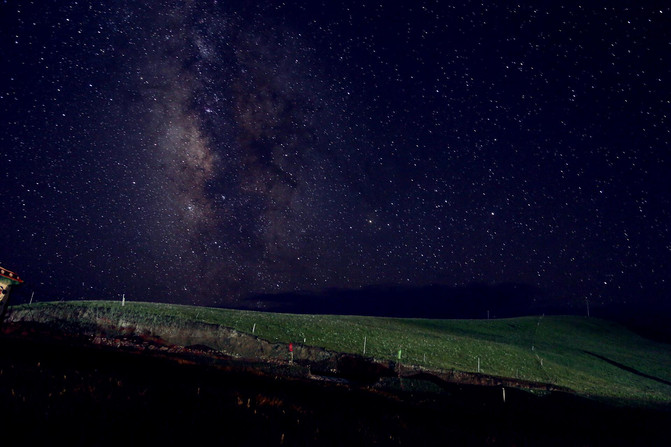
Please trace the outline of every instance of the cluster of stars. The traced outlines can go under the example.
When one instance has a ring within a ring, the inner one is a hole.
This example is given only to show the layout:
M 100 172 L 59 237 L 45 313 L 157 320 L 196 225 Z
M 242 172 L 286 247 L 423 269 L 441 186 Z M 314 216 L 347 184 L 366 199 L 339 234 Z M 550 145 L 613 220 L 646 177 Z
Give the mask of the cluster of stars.
M 671 141 L 669 81 L 671 35 L 666 8 L 514 5 L 491 2 L 450 6 L 428 1 L 385 4 L 370 2 L 260 3 L 239 8 L 210 1 L 199 6 L 168 0 L 154 4 L 79 2 L 42 6 L 5 3 L 0 6 L 0 34 L 6 67 L 0 76 L 0 144 L 3 154 L 3 200 L 7 200 L 0 261 L 46 289 L 56 283 L 87 284 L 61 293 L 76 297 L 93 294 L 103 297 L 124 289 L 142 299 L 224 304 L 252 294 L 389 283 L 418 285 L 516 282 L 540 287 L 553 302 L 608 302 L 666 290 L 671 248 L 669 201 L 665 188 Z

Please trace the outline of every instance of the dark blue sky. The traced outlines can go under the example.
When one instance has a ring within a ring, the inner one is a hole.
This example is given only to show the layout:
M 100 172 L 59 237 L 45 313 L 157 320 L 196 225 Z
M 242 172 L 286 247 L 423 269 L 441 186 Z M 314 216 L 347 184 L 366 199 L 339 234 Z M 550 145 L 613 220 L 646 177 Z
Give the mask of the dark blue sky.
M 225 305 L 251 294 L 384 284 L 461 286 L 473 283 L 519 283 L 542 288 L 546 299 L 558 302 L 646 303 L 668 297 L 671 253 L 669 194 L 671 88 L 671 11 L 640 1 L 637 6 L 570 4 L 564 7 L 503 2 L 306 2 L 154 1 L 156 2 L 5 1 L 0 6 L 0 110 L 1 190 L 5 206 L 0 225 L 0 264 L 24 277 L 23 296 L 34 290 L 41 298 L 113 298 L 124 292 L 130 299 Z

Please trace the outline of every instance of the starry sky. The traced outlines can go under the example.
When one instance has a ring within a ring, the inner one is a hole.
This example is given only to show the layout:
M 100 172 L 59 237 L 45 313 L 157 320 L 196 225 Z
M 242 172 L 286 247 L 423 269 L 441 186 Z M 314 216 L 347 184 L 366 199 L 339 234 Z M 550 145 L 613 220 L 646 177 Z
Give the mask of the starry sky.
M 26 282 L 21 293 L 47 299 L 114 298 L 226 306 L 254 294 L 398 284 L 406 286 L 518 283 L 540 288 L 545 299 L 560 303 L 648 303 L 668 297 L 671 254 L 669 178 L 671 161 L 671 10 L 643 2 L 626 7 L 618 3 L 463 1 L 217 1 L 213 0 L 25 1 L 0 2 L 0 191 L 4 204 L 0 227 L 0 265 L 17 272 Z

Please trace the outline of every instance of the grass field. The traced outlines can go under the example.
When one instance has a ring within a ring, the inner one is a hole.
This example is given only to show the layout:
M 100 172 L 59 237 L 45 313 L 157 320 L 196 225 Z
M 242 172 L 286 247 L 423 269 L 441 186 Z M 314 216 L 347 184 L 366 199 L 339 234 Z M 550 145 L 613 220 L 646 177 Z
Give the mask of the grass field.
M 481 373 L 499 376 L 545 382 L 570 388 L 581 394 L 610 398 L 625 399 L 634 402 L 671 403 L 671 346 L 643 338 L 612 322 L 571 316 L 554 316 L 483 320 L 449 320 L 407 319 L 349 316 L 281 314 L 153 303 L 127 302 L 123 308 L 119 302 L 80 301 L 14 306 L 15 310 L 42 312 L 57 308 L 60 314 L 88 309 L 87 315 L 130 322 L 184 326 L 197 322 L 226 326 L 274 342 L 306 344 L 341 352 L 363 354 L 365 339 L 366 355 L 381 360 L 396 360 L 401 349 L 403 363 L 439 369 L 476 372 L 479 360 Z

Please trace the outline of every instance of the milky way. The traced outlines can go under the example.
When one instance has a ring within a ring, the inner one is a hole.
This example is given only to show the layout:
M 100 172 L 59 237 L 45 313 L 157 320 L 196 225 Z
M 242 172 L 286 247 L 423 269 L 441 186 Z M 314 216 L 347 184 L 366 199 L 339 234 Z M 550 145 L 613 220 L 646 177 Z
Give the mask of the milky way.
M 221 13 L 205 13 L 195 5 L 185 4 L 154 11 L 132 11 L 143 16 L 144 29 L 142 47 L 130 60 L 138 74 L 127 93 L 127 108 L 143 123 L 141 140 L 124 141 L 127 151 L 142 151 L 142 165 L 146 167 L 146 216 L 137 221 L 139 228 L 147 232 L 152 252 L 172 288 L 176 278 L 183 277 L 181 287 L 202 296 L 235 298 L 251 290 L 269 291 L 327 286 L 332 258 L 324 266 L 314 252 L 323 250 L 315 239 L 319 219 L 330 205 L 318 202 L 317 194 L 339 180 L 339 172 L 326 173 L 330 158 L 314 148 L 337 133 L 324 129 L 336 123 L 331 111 L 336 103 L 329 85 L 315 65 L 313 52 L 299 36 L 259 17 L 252 23 Z M 329 193 L 331 201 L 347 200 L 349 192 Z M 336 267 L 339 276 L 346 272 Z
M 667 8 L 517 5 L 483 2 L 456 5 L 430 1 L 371 4 L 364 2 L 273 2 L 167 1 L 149 2 L 53 2 L 34 9 L 11 1 L 0 5 L 3 68 L 0 74 L 0 145 L 3 155 L 2 191 L 8 203 L 0 232 L 0 264 L 22 274 L 25 292 L 74 298 L 127 296 L 137 299 L 224 305 L 258 293 L 353 288 L 374 284 L 449 285 L 516 283 L 537 287 L 551 303 L 582 305 L 587 298 L 596 306 L 667 297 L 671 254 L 670 205 L 667 190 L 670 144 L 668 76 L 671 71 L 669 12 Z

